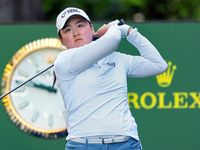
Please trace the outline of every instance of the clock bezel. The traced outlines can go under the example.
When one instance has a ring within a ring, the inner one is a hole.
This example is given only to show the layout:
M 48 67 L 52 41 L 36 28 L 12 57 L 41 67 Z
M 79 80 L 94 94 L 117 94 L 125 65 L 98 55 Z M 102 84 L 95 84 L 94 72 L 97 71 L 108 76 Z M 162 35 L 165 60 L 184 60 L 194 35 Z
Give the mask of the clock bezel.
M 28 44 L 27 44 L 17 51 L 11 59 L 6 66 L 5 70 L 4 68 L 3 76 L 1 84 L 1 93 L 4 94 L 10 91 L 10 87 L 13 74 L 13 73 L 20 62 L 30 54 L 36 51 L 37 51 L 50 48 L 51 49 L 55 49 L 66 50 L 66 49 L 57 38 L 46 38 L 44 39 L 39 39 Z M 5 107 L 6 111 L 10 117 L 10 118 L 14 124 L 20 128 L 20 129 L 29 134 L 37 137 L 51 139 L 56 139 L 67 135 L 67 128 L 62 129 L 58 130 L 48 130 L 37 128 L 33 126 L 32 126 L 28 123 L 22 118 L 20 116 L 16 111 L 13 105 L 12 104 L 11 95 L 6 95 L 2 100 L 3 103 Z

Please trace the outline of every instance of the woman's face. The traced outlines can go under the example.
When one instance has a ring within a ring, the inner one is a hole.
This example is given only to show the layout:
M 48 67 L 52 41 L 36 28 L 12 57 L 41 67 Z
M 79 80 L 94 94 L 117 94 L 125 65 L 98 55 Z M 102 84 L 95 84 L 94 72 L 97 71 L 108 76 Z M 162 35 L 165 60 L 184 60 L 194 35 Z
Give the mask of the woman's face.
M 68 49 L 78 47 L 86 45 L 84 44 L 89 44 L 92 40 L 94 33 L 94 29 L 92 24 L 89 24 L 89 22 L 83 18 L 78 16 L 74 16 L 76 17 L 72 17 L 69 19 L 67 21 L 64 28 L 60 30 L 60 33 L 61 37 L 59 37 L 60 40 L 62 44 L 68 48 Z

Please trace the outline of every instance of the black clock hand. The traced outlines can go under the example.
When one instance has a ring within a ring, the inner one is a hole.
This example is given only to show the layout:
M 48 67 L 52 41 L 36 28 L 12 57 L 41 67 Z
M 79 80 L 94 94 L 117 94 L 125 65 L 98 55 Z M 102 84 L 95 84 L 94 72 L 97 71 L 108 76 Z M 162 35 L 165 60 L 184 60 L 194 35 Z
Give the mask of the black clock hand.
M 56 93 L 57 91 L 58 90 L 54 88 L 53 91 L 51 86 L 49 86 L 36 82 L 37 81 L 29 81 L 29 82 L 25 84 L 25 85 L 39 88 L 47 90 L 50 92 L 52 92 Z M 24 81 L 20 80 L 16 80 L 15 82 L 20 84 L 21 83 Z

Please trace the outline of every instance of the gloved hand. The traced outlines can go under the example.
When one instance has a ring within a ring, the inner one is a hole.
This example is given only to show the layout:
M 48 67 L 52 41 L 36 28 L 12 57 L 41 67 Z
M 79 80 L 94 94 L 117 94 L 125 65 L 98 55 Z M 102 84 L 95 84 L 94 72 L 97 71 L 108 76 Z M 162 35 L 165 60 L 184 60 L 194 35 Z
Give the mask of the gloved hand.
M 120 21 L 118 20 L 114 20 L 116 21 L 109 22 L 108 25 L 113 25 L 111 26 L 115 25 L 118 25 Z
M 128 24 L 124 24 L 120 26 L 119 26 L 121 33 L 121 38 L 123 38 L 127 37 L 128 31 L 131 26 L 127 25 Z
M 128 31 L 131 26 L 127 25 L 128 24 L 118 25 L 119 23 L 121 21 L 117 20 L 114 20 L 116 21 L 109 22 L 108 25 L 113 25 L 111 26 L 117 25 L 119 26 L 121 33 L 121 38 L 123 38 L 127 37 Z

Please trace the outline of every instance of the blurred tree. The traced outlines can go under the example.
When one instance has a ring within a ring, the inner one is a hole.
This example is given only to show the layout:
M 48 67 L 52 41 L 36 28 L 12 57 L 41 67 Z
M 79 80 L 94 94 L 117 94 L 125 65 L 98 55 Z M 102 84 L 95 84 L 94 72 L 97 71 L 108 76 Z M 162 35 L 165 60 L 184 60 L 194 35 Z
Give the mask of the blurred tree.
M 147 20 L 200 20 L 200 4 L 199 0 L 191 0 L 193 1 L 185 0 L 32 0 L 34 1 L 28 0 L 0 0 L 0 22 L 8 23 L 15 21 L 55 21 L 56 17 L 61 11 L 67 7 L 77 7 L 82 9 L 86 11 L 86 13 L 90 16 L 91 20 L 97 21 L 104 20 L 111 20 L 123 18 L 126 20 L 133 20 L 136 22 L 141 22 Z
M 91 20 L 111 20 L 123 18 L 127 20 L 141 21 L 148 20 L 200 20 L 200 5 L 199 0 L 191 0 L 193 1 L 185 0 L 55 0 L 44 0 L 44 8 L 46 15 L 46 19 L 50 21 L 54 20 L 60 11 L 67 7 L 77 7 L 83 9 L 90 16 Z
M 191 0 L 193 1 L 185 0 L 149 0 L 147 5 L 145 6 L 148 8 L 148 12 L 147 19 L 168 20 L 200 20 L 200 4 L 199 0 Z
M 1 0 L 0 3 L 0 22 L 7 23 L 11 23 L 15 21 L 44 21 L 45 19 L 45 14 L 43 8 L 42 9 L 43 4 L 43 0 L 35 0 L 31 1 L 27 0 Z

